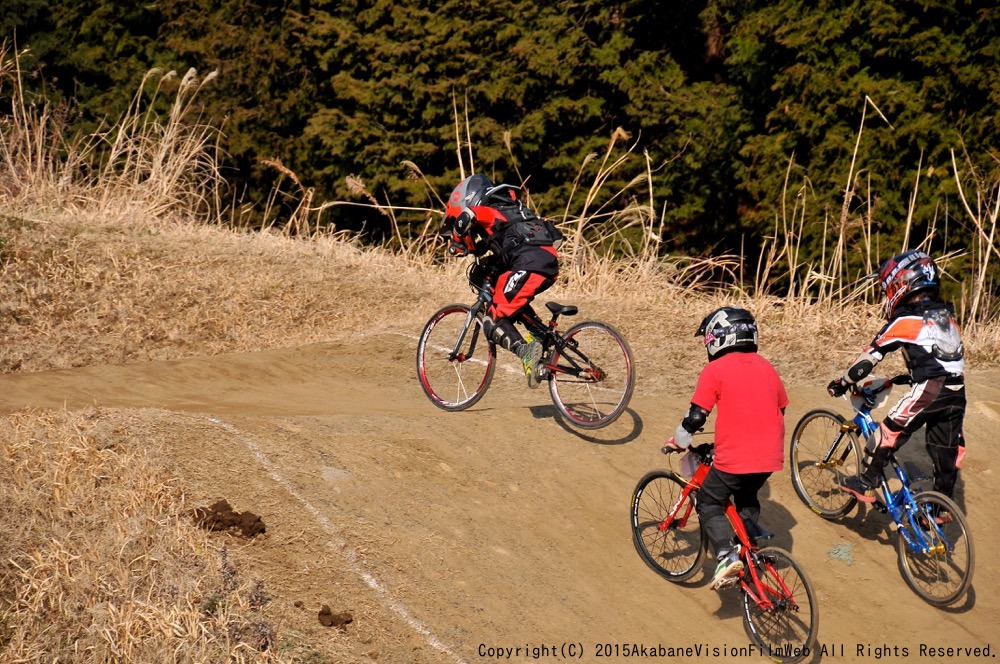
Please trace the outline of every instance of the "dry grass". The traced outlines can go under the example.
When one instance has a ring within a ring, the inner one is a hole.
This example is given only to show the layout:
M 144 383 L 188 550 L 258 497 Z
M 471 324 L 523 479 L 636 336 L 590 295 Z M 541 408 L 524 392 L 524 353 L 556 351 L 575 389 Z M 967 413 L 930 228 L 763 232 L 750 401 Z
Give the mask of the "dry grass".
M 259 582 L 242 576 L 226 548 L 193 525 L 181 486 L 159 467 L 143 421 L 116 412 L 92 410 L 73 414 L 24 412 L 0 419 L 0 438 L 4 461 L 0 468 L 0 483 L 4 494 L 2 518 L 4 536 L 0 541 L 0 648 L 6 662 L 293 661 L 276 654 L 278 634 L 267 614 L 268 597 Z

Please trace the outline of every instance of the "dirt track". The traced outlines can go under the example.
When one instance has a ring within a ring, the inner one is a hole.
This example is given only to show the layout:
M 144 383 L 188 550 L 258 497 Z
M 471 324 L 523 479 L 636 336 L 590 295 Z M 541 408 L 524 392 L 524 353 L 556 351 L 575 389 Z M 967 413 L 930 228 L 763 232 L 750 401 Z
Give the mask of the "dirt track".
M 504 660 L 511 648 L 513 661 L 554 661 L 565 643 L 582 649 L 584 662 L 625 659 L 598 657 L 602 644 L 732 649 L 746 646 L 736 594 L 711 592 L 703 575 L 682 586 L 673 586 L 646 569 L 632 547 L 628 523 L 629 494 L 642 473 L 667 463 L 657 448 L 682 415 L 691 385 L 679 386 L 676 394 L 651 394 L 642 384 L 643 363 L 630 411 L 607 430 L 582 435 L 559 424 L 545 389 L 528 391 L 505 355 L 490 394 L 472 411 L 450 415 L 433 407 L 420 390 L 412 368 L 416 333 L 384 332 L 372 338 L 247 354 L 0 376 L 0 411 L 25 407 L 122 409 L 145 426 L 135 429 L 168 440 L 174 465 L 196 502 L 227 498 L 237 510 L 252 510 L 267 523 L 267 535 L 246 546 L 290 627 L 321 645 L 326 638 L 348 644 L 358 661 L 420 662 Z M 878 513 L 831 524 L 811 514 L 794 495 L 787 470 L 773 477 L 766 492 L 762 523 L 777 534 L 775 544 L 791 551 L 809 572 L 820 599 L 820 641 L 834 652 L 821 661 L 895 660 L 906 654 L 907 661 L 970 661 L 975 656 L 921 657 L 920 645 L 990 647 L 990 658 L 1000 649 L 997 544 L 1000 536 L 991 530 L 999 502 L 993 481 L 994 437 L 1000 429 L 1000 370 L 970 375 L 966 431 L 970 446 L 958 496 L 967 508 L 978 557 L 973 589 L 964 605 L 943 610 L 926 605 L 908 589 L 897 570 L 893 536 Z M 825 396 L 820 378 L 814 386 L 789 385 L 788 431 L 806 410 L 822 405 L 842 409 L 844 405 Z M 323 604 L 352 611 L 356 621 L 344 632 L 319 627 L 315 612 Z M 921 443 L 910 443 L 909 456 L 928 467 Z M 763 661 L 760 657 L 727 656 L 728 660 Z

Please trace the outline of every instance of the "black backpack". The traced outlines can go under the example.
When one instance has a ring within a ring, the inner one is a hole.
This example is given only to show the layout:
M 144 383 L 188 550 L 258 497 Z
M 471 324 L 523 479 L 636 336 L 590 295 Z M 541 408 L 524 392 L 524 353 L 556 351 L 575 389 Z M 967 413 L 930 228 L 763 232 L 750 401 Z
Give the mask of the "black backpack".
M 513 233 L 518 240 L 518 244 L 525 244 L 531 246 L 553 246 L 564 239 L 562 232 L 551 222 L 528 211 L 522 218 L 516 218 L 510 221 L 513 227 Z
M 510 185 L 499 185 L 493 189 L 485 203 L 500 211 L 507 221 L 508 228 L 501 233 L 505 236 L 501 243 L 507 252 L 521 245 L 538 246 L 555 246 L 565 237 L 553 223 L 540 217 L 523 204 L 520 199 L 510 198 L 506 191 L 517 188 Z

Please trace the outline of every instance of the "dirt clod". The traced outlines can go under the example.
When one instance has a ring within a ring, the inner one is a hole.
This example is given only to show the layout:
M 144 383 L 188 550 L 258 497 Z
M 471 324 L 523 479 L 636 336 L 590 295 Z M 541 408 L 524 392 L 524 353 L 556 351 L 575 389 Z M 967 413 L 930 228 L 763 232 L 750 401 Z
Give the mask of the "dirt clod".
M 329 606 L 324 603 L 319 612 L 318 617 L 320 624 L 326 627 L 338 627 L 343 630 L 346 630 L 348 624 L 353 623 L 353 615 L 348 611 L 337 613 L 333 613 Z
M 259 516 L 249 511 L 237 512 L 232 508 L 226 499 L 221 499 L 208 507 L 197 508 L 193 510 L 193 516 L 196 523 L 201 527 L 215 532 L 234 530 L 244 537 L 252 538 L 266 531 L 265 524 Z

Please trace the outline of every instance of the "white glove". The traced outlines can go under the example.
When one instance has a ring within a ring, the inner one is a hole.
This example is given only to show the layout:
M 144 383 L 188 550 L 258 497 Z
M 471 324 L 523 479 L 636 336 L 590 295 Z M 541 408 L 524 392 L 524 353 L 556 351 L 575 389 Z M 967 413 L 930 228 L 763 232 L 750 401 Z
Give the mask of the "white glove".
M 682 449 L 687 449 L 691 444 L 693 440 L 693 435 L 686 430 L 682 425 L 679 425 L 676 430 L 673 439 L 676 446 Z

